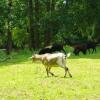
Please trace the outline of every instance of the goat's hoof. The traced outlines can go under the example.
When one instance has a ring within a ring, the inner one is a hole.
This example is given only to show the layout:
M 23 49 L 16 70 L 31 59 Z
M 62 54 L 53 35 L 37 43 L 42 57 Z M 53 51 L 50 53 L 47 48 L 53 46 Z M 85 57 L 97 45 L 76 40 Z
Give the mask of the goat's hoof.
M 66 76 L 63 77 L 66 78 Z
M 49 77 L 49 75 L 46 76 Z
M 50 75 L 54 76 L 56 75 L 52 74 Z
M 72 75 L 69 76 L 72 78 Z

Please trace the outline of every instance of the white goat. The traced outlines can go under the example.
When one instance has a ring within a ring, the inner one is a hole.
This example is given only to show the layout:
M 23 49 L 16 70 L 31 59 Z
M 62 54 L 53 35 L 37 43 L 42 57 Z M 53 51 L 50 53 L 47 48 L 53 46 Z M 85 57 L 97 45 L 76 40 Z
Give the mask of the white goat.
M 42 62 L 46 69 L 47 75 L 48 76 L 49 76 L 49 72 L 53 77 L 55 75 L 51 72 L 50 71 L 51 67 L 59 66 L 60 67 L 65 69 L 65 75 L 64 76 L 65 78 L 68 71 L 69 76 L 72 77 L 71 73 L 69 71 L 68 67 L 66 65 L 66 56 L 62 53 L 57 52 L 59 53 L 48 54 L 50 53 L 39 55 L 40 54 L 36 54 L 31 57 L 33 61 L 37 61 L 38 60 L 42 61 Z M 67 56 L 68 58 L 70 55 L 70 53 L 68 53 Z

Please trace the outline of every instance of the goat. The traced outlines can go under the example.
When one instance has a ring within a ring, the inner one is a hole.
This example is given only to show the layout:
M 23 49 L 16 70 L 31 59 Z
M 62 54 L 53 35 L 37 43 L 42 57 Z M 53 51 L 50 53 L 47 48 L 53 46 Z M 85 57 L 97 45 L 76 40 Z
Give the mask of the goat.
M 90 54 L 91 52 L 90 51 L 92 48 L 92 53 L 96 52 L 96 47 L 98 43 L 99 45 L 99 41 L 97 42 L 84 39 L 79 40 L 75 40 L 67 38 L 63 36 L 63 40 L 65 41 L 65 44 L 67 44 L 73 47 L 74 49 L 73 53 L 76 55 L 79 55 L 80 51 L 81 52 L 84 54 L 88 53 L 87 52 L 87 50 Z
M 75 55 L 79 55 L 80 51 L 81 52 L 85 55 L 87 52 L 87 45 L 85 44 L 78 44 L 73 46 L 74 50 L 73 52 Z
M 48 46 L 44 48 L 39 51 L 39 54 L 52 53 L 56 52 L 57 51 L 62 51 L 66 54 L 65 50 L 63 49 L 63 45 L 61 44 L 54 44 L 50 46 Z
M 39 54 L 52 53 L 53 52 L 51 48 L 51 46 L 48 46 L 44 48 L 39 51 Z
M 96 49 L 97 43 L 92 41 L 88 41 L 87 44 L 87 48 L 90 54 L 90 49 L 92 49 L 92 53 L 96 52 Z
M 66 65 L 66 58 L 65 60 L 66 57 L 64 53 L 61 53 L 57 52 L 59 53 L 54 53 L 52 54 L 48 53 L 40 55 L 38 54 L 36 54 L 31 57 L 33 61 L 37 61 L 37 60 L 41 61 L 44 66 L 45 66 L 47 74 L 48 77 L 50 73 L 53 77 L 55 75 L 51 72 L 50 71 L 51 68 L 57 66 L 58 66 L 65 69 L 65 75 L 64 76 L 65 78 L 68 71 L 69 76 L 72 77 L 71 73 L 69 71 L 68 67 Z M 68 58 L 70 55 L 70 53 L 68 53 L 67 56 Z
M 81 52 L 85 55 L 87 52 L 87 44 L 83 42 L 85 41 L 82 41 L 70 39 L 63 37 L 63 38 L 65 42 L 65 44 L 66 44 L 72 47 L 73 48 L 74 48 L 73 54 L 74 52 L 75 55 L 79 55 L 80 51 Z

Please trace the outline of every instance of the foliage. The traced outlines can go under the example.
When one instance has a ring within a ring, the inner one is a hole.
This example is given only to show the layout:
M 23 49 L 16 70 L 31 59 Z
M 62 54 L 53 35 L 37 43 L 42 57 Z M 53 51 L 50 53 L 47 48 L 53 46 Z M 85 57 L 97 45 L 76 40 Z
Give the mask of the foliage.
M 13 37 L 14 45 L 17 47 L 24 48 L 25 44 L 27 45 L 28 39 L 28 35 L 26 31 L 26 30 L 18 28 L 14 28 L 13 31 Z M 20 30 L 20 31 L 19 32 L 19 30 Z
M 21 47 L 21 45 L 29 45 L 30 38 L 32 43 L 32 45 L 36 44 L 36 42 L 39 46 L 40 47 L 45 45 L 45 39 L 49 39 L 49 34 L 47 33 L 45 32 L 49 32 L 53 34 L 52 35 L 49 41 L 50 42 L 63 41 L 62 38 L 62 36 L 66 37 L 71 37 L 71 39 L 81 39 L 85 38 L 89 40 L 93 40 L 100 41 L 100 37 L 98 36 L 100 29 L 100 5 L 100 0 L 95 0 L 97 1 L 91 0 L 48 0 L 48 2 L 45 0 L 40 1 L 36 2 L 36 0 L 29 0 L 32 1 L 32 7 L 34 8 L 31 8 L 32 12 L 30 14 L 29 11 L 29 7 L 27 0 L 12 0 L 12 4 L 11 13 L 10 19 L 8 17 L 8 0 L 1 0 L 0 3 L 0 41 L 3 41 L 0 43 L 0 47 L 5 47 L 7 44 L 7 21 L 10 20 L 10 21 L 11 31 L 13 35 L 12 39 L 14 44 L 18 47 Z M 30 19 L 29 15 L 32 15 L 32 18 Z M 45 34 L 48 34 L 48 36 L 47 38 Z M 30 27 L 30 23 L 31 21 L 31 25 Z M 26 41 L 25 42 L 25 43 L 22 42 Z M 35 47 L 33 46 L 34 48 L 35 50 Z M 50 7 L 47 6 L 49 5 Z M 56 41 L 55 40 L 56 37 Z

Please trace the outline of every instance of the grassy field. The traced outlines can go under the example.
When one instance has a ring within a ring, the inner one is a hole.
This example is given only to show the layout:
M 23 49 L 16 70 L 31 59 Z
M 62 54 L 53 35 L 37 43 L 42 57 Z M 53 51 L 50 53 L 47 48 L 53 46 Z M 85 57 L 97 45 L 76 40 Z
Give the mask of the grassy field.
M 68 64 L 71 74 L 72 72 L 73 77 L 69 79 L 69 75 L 67 78 L 63 78 L 64 74 L 64 70 L 58 67 L 54 68 L 52 68 L 52 72 L 53 72 L 58 76 L 56 77 L 47 77 L 46 74 L 44 66 L 39 62 L 35 63 L 34 63 L 30 60 L 28 60 L 28 57 L 30 57 L 32 53 L 27 51 L 21 51 L 18 53 L 13 53 L 10 55 L 10 59 L 5 62 L 0 63 L 0 100 L 100 100 L 100 48 L 98 48 L 97 53 L 91 54 L 89 54 L 85 56 L 81 54 L 80 54 L 79 58 L 73 55 L 65 62 Z

